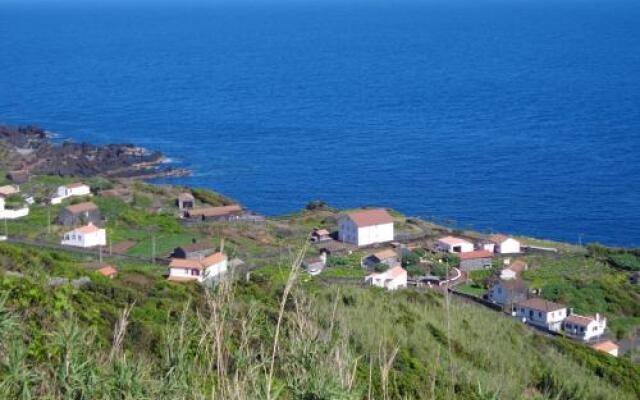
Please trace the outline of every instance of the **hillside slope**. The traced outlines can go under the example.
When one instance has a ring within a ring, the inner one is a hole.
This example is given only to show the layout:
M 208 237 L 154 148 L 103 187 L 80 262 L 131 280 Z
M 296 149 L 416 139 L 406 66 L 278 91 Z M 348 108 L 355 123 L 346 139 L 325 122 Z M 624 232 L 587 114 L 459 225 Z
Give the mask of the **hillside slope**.
M 153 266 L 128 270 L 112 281 L 81 269 L 73 256 L 0 243 L 0 398 L 87 399 L 370 399 L 632 399 L 640 397 L 640 368 L 626 361 L 607 357 L 571 342 L 543 337 L 514 321 L 475 306 L 454 301 L 449 304 L 442 295 L 407 290 L 394 293 L 349 286 L 327 286 L 293 273 L 284 283 L 265 274 L 254 273 L 249 281 L 241 280 L 207 291 L 199 286 L 167 283 Z M 92 282 L 76 287 L 71 284 L 52 285 L 51 277 L 76 278 L 87 275 Z M 288 274 L 286 264 L 279 273 Z

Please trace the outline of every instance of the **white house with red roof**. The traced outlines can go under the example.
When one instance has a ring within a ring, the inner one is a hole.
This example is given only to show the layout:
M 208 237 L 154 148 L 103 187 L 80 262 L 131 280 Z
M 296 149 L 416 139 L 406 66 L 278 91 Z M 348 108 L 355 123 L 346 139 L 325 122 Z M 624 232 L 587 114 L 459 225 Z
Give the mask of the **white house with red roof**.
M 371 209 L 343 214 L 338 218 L 339 240 L 345 242 L 354 244 L 358 246 L 364 246 L 381 243 L 390 242 L 394 240 L 394 221 L 391 215 L 385 209 Z
M 88 225 L 78 228 L 64 234 L 63 240 L 61 242 L 62 245 L 69 246 L 87 248 L 98 246 L 106 246 L 106 230 L 97 227 L 90 223 Z
M 490 251 L 501 254 L 516 254 L 521 252 L 521 247 L 520 242 L 511 237 L 505 235 L 499 234 L 489 236 L 489 239 L 483 246 L 484 249 Z
M 587 341 L 597 338 L 603 335 L 606 329 L 607 324 L 607 320 L 599 314 L 595 314 L 595 316 L 584 316 L 573 314 L 567 317 L 564 322 L 564 330 L 567 335 L 580 340 Z
M 206 257 L 199 259 L 187 259 L 173 258 L 169 265 L 169 273 L 168 280 L 176 282 L 183 282 L 194 281 L 201 282 L 218 277 L 225 273 L 228 268 L 228 258 L 223 252 L 217 252 Z
M 51 205 L 60 204 L 64 199 L 76 196 L 87 196 L 91 195 L 90 187 L 88 185 L 78 182 L 60 186 L 57 189 L 56 196 L 51 199 Z
M 436 245 L 437 250 L 445 252 L 454 253 L 461 253 L 470 252 L 474 251 L 474 244 L 464 239 L 452 236 L 446 236 L 438 239 Z
M 374 286 L 380 287 L 389 290 L 394 290 L 407 287 L 407 271 L 399 266 L 391 268 L 384 272 L 374 272 L 365 277 L 365 283 Z
M 514 307 L 515 316 L 522 320 L 528 324 L 540 327 L 552 331 L 557 332 L 561 330 L 563 321 L 567 318 L 567 307 L 561 304 L 552 302 L 539 298 L 533 298 L 517 303 Z

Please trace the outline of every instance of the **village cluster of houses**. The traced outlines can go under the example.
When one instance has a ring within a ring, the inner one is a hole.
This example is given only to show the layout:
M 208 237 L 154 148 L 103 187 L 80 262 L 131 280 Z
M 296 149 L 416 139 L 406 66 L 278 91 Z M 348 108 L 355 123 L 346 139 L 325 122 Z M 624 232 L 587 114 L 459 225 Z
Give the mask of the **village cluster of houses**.
M 517 277 L 529 267 L 526 262 L 519 260 L 512 261 L 508 257 L 506 265 L 492 284 L 488 293 L 488 299 L 492 302 L 512 309 L 512 315 L 526 323 L 551 332 L 563 332 L 570 337 L 586 342 L 591 342 L 602 337 L 606 329 L 607 321 L 602 315 L 584 316 L 575 314 L 565 306 L 539 298 L 529 298 L 529 290 L 525 282 Z M 521 253 L 521 243 L 512 237 L 496 234 L 475 242 L 467 239 L 453 236 L 444 236 L 436 240 L 434 250 L 455 255 L 460 259 L 459 270 L 466 272 L 491 268 L 495 256 L 516 255 Z M 384 209 L 373 209 L 346 213 L 339 216 L 337 237 L 339 241 L 361 247 L 373 246 L 391 243 L 394 239 L 394 218 Z M 363 280 L 366 284 L 391 290 L 407 287 L 407 272 L 401 265 L 402 250 L 390 249 L 377 250 L 362 260 L 362 266 L 369 269 L 380 264 L 386 265 L 386 270 L 370 272 Z M 322 254 L 317 258 L 306 260 L 305 266 L 310 273 L 315 275 L 321 272 L 326 261 L 326 255 Z M 599 341 L 591 346 L 596 349 L 617 356 L 619 347 L 611 341 Z M 317 243 L 332 240 L 331 233 L 325 229 L 315 229 L 311 236 L 311 240 Z
M 526 283 L 518 276 L 529 267 L 525 261 L 506 259 L 507 264 L 492 281 L 486 297 L 491 302 L 511 310 L 513 316 L 528 324 L 552 332 L 563 332 L 570 337 L 587 342 L 600 338 L 606 330 L 607 320 L 602 315 L 584 316 L 575 314 L 564 305 L 555 303 L 539 298 L 529 298 L 529 290 Z M 230 262 L 221 245 L 219 252 L 211 245 L 195 242 L 175 249 L 171 257 L 168 272 L 168 280 L 176 282 L 194 281 L 204 283 L 217 280 L 227 272 Z M 521 243 L 515 239 L 504 235 L 492 235 L 485 239 L 475 241 L 453 236 L 445 236 L 435 240 L 434 251 L 454 254 L 460 259 L 459 270 L 466 272 L 492 267 L 494 255 L 513 255 L 521 253 Z M 385 209 L 369 209 L 341 214 L 338 218 L 337 241 L 358 247 L 375 247 L 394 241 L 394 219 Z M 62 207 L 56 220 L 60 225 L 74 227 L 63 235 L 61 245 L 83 248 L 104 247 L 107 243 L 106 229 L 99 227 L 102 221 L 100 210 L 93 202 L 87 201 Z M 365 284 L 392 290 L 406 288 L 408 281 L 407 271 L 401 265 L 402 250 L 390 248 L 375 250 L 362 260 L 362 267 L 372 270 L 364 279 Z M 186 192 L 178 195 L 177 202 L 181 218 L 193 221 L 234 221 L 246 217 L 247 213 L 237 204 L 214 207 L 210 206 L 197 207 L 194 195 Z M 58 187 L 50 204 L 60 204 L 66 199 L 92 196 L 88 185 L 79 182 Z M 18 186 L 2 186 L 0 190 L 0 219 L 12 219 L 28 215 L 28 206 L 17 210 L 4 208 L 6 197 L 20 193 Z M 327 252 L 321 252 L 320 256 L 305 260 L 305 268 L 312 276 L 321 273 L 327 263 Z M 332 233 L 325 229 L 315 229 L 310 237 L 313 242 L 321 243 L 333 240 Z M 618 347 L 612 341 L 597 342 L 593 347 L 617 356 Z M 117 275 L 117 268 L 110 266 L 101 266 L 96 272 L 111 278 Z

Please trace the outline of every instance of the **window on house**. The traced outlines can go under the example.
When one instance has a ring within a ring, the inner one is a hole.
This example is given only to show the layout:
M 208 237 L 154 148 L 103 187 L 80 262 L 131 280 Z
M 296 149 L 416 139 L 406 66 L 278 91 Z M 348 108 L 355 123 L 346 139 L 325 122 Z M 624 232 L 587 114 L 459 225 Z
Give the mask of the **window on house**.
M 538 315 L 541 319 L 543 315 L 543 313 L 542 312 L 538 312 Z

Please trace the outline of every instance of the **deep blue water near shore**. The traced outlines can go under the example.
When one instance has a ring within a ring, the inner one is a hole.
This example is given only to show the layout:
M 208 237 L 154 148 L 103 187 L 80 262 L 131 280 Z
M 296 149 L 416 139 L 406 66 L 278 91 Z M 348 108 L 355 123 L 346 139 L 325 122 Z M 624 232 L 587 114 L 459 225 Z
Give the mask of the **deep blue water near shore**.
M 341 5 L 322 1 L 303 6 L 294 2 L 244 5 L 178 6 L 50 6 L 0 5 L 0 123 L 35 123 L 69 138 L 93 142 L 131 142 L 162 151 L 196 173 L 177 182 L 216 189 L 263 213 L 278 214 L 300 209 L 311 199 L 323 199 L 335 206 L 381 205 L 438 221 L 453 219 L 461 226 L 490 231 L 503 231 L 570 241 L 596 241 L 620 245 L 640 245 L 640 2 L 607 1 L 499 2 L 484 1 Z

